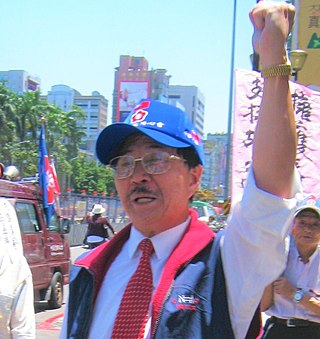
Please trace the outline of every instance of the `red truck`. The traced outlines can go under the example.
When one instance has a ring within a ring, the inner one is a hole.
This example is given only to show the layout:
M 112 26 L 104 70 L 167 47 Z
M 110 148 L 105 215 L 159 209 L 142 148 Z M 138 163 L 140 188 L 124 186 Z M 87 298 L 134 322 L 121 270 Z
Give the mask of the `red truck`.
M 63 300 L 63 291 L 64 285 L 69 283 L 69 271 L 71 260 L 69 243 L 65 235 L 70 232 L 69 225 L 69 220 L 54 215 L 49 225 L 47 225 L 42 205 L 42 198 L 38 184 L 34 182 L 17 182 L 6 179 L 0 177 L 0 199 L 6 199 L 14 208 L 14 214 L 12 219 L 18 220 L 18 226 L 21 236 L 22 245 L 24 254 L 31 269 L 33 278 L 35 301 L 40 301 L 47 300 L 50 308 L 57 308 L 61 307 Z

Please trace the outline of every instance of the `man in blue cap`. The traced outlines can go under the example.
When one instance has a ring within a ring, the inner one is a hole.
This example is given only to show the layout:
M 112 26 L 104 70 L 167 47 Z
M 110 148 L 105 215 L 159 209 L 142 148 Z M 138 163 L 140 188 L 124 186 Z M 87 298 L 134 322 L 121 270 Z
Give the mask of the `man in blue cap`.
M 250 14 L 255 30 L 253 41 L 263 66 L 264 90 L 253 150 L 253 164 L 242 200 L 235 204 L 225 234 L 216 236 L 206 225 L 197 220 L 197 214 L 189 208 L 189 202 L 199 185 L 203 169 L 203 148 L 201 140 L 184 112 L 173 106 L 152 100 L 143 100 L 131 113 L 124 123 L 116 123 L 106 127 L 99 135 L 96 146 L 97 156 L 100 162 L 114 169 L 116 188 L 122 203 L 132 223 L 119 232 L 108 244 L 102 245 L 85 257 L 75 262 L 70 278 L 70 295 L 61 338 L 246 338 L 253 338 L 258 335 L 259 325 L 254 333 L 254 317 L 265 286 L 281 272 L 285 265 L 284 239 L 296 201 L 293 197 L 298 190 L 295 185 L 295 170 L 296 140 L 295 121 L 288 81 L 291 69 L 286 63 L 286 39 L 293 23 L 294 7 L 288 4 L 262 1 L 254 7 Z

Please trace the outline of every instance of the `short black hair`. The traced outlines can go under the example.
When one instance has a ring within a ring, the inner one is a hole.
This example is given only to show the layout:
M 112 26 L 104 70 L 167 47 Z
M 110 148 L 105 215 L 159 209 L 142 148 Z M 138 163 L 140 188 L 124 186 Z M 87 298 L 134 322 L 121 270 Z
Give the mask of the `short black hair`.
M 201 162 L 200 159 L 197 153 L 193 147 L 189 147 L 185 148 L 177 148 L 177 152 L 179 156 L 180 156 L 185 160 L 189 168 L 193 168 L 197 166 L 202 163 Z
M 296 216 L 296 218 L 298 217 L 302 217 L 304 212 L 311 212 L 315 217 L 320 218 L 319 213 L 318 215 L 317 211 L 312 208 L 305 207 L 307 208 L 304 208 L 301 210 L 299 212 Z

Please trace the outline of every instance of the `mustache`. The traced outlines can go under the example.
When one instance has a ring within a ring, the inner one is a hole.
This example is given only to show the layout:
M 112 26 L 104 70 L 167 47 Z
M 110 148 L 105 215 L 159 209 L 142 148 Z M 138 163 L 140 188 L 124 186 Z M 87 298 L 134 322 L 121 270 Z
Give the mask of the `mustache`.
M 145 186 L 143 185 L 142 185 L 134 187 L 132 190 L 131 189 L 128 195 L 129 197 L 134 194 L 145 194 L 156 195 L 156 196 L 159 195 L 155 192 L 151 190 Z

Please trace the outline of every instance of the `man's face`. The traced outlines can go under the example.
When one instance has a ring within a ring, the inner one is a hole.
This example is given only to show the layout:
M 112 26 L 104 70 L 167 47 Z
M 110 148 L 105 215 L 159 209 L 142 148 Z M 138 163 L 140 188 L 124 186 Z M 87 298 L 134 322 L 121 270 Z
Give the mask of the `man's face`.
M 317 247 L 319 243 L 320 239 L 320 219 L 316 212 L 311 210 L 305 209 L 307 210 L 303 210 L 295 217 L 293 226 L 292 233 L 295 239 L 297 246 L 302 249 Z
M 198 187 L 199 182 L 202 172 L 202 165 L 189 169 L 184 160 L 170 160 L 170 167 L 167 172 L 160 174 L 148 174 L 143 167 L 141 161 L 135 162 L 135 168 L 132 175 L 123 179 L 115 177 L 115 184 L 123 206 L 134 225 L 138 229 L 147 236 L 152 236 L 177 225 L 186 220 L 188 213 L 189 198 L 193 195 Z M 160 144 L 143 135 L 139 134 L 130 137 L 126 140 L 119 153 L 121 155 L 131 155 L 136 159 L 141 158 L 147 154 L 159 151 L 167 152 L 171 155 L 177 155 L 177 150 Z

